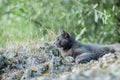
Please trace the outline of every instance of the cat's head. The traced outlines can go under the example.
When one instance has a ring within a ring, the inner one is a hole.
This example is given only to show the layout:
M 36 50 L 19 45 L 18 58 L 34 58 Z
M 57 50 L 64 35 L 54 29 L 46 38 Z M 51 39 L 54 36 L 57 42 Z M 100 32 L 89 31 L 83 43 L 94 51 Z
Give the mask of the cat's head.
M 71 35 L 67 32 L 63 30 L 62 30 L 58 36 L 56 37 L 55 44 L 58 48 L 69 49 L 71 48 L 73 43 L 73 39 Z

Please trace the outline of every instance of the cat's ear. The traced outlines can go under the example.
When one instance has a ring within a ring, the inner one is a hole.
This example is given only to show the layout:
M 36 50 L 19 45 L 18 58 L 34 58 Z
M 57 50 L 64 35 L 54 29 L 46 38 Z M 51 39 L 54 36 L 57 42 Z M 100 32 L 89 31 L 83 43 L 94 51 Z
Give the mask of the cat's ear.
M 65 38 L 69 38 L 70 37 L 69 33 L 64 30 L 62 30 L 62 36 Z

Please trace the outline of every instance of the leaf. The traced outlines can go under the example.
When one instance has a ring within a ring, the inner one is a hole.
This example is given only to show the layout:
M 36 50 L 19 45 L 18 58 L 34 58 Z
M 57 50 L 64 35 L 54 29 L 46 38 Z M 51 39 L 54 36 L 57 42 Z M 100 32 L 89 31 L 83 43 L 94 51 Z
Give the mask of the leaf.
M 76 40 L 79 40 L 86 30 L 86 27 L 84 27 L 81 31 L 76 37 Z

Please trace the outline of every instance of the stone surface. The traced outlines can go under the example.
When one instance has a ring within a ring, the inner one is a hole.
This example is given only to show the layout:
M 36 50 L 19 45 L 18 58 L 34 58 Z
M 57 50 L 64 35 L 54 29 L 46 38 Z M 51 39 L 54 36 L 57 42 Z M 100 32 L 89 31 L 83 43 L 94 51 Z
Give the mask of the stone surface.
M 78 64 L 74 63 L 74 59 L 73 58 L 69 56 L 64 59 L 60 56 L 60 54 L 58 50 L 53 44 L 47 43 L 42 44 L 36 43 L 32 43 L 34 44 L 29 44 L 21 45 L 16 47 L 15 45 L 13 48 L 13 46 L 3 51 L 2 50 L 2 54 L 0 54 L 0 80 L 89 80 L 87 79 L 92 80 L 120 80 L 120 52 L 112 53 L 107 54 L 102 57 L 97 61 L 90 61 L 89 63 L 83 64 Z

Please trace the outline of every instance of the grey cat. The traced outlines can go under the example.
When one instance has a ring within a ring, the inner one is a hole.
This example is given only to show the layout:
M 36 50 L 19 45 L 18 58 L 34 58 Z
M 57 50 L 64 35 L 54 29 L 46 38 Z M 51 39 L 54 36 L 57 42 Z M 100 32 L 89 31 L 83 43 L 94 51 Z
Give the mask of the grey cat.
M 91 60 L 97 60 L 104 55 L 110 52 L 115 52 L 115 50 L 113 49 L 108 48 L 110 47 L 104 47 L 100 45 L 94 44 L 83 44 L 75 40 L 75 38 L 70 35 L 70 34 L 63 30 L 57 37 L 55 41 L 55 44 L 58 48 L 62 56 L 63 58 L 64 56 L 64 58 L 69 56 L 73 57 L 76 63 L 86 63 L 90 61 Z

